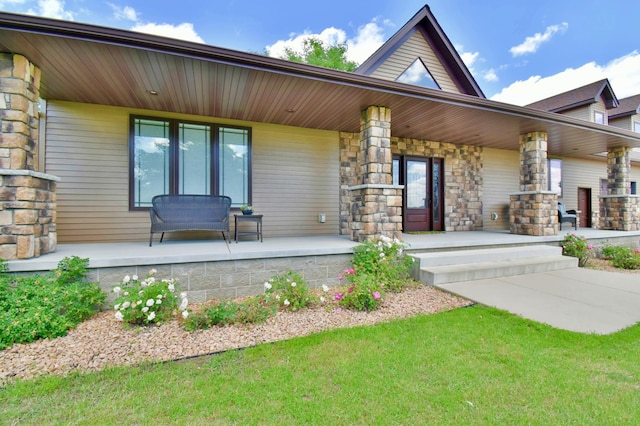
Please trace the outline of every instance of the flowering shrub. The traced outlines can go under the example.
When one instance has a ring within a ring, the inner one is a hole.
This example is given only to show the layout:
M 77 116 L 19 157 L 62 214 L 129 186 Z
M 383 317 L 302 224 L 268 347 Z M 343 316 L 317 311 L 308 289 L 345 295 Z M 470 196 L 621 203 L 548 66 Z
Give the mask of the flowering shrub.
M 386 291 L 395 292 L 399 292 L 406 288 L 411 279 L 410 273 L 414 259 L 404 253 L 404 244 L 397 240 L 393 240 L 382 235 L 377 241 L 371 241 L 363 242 L 354 249 L 354 256 L 352 262 L 356 275 L 363 274 L 369 276 L 371 280 L 377 281 L 381 284 L 383 284 Z
M 140 281 L 137 275 L 131 277 L 125 276 L 120 286 L 113 287 L 113 292 L 117 294 L 114 302 L 115 316 L 118 320 L 133 324 L 146 324 L 159 323 L 170 319 L 180 311 L 183 318 L 187 318 L 189 314 L 187 307 L 188 301 L 185 293 L 180 293 L 180 305 L 178 301 L 177 290 L 173 279 L 169 280 L 164 279 L 160 281 L 156 280 L 154 276 L 156 270 L 152 269 L 144 280 Z
M 634 269 L 632 270 L 640 269 L 640 250 L 635 250 L 626 246 L 608 246 L 602 249 L 602 256 L 611 262 L 612 266 L 623 269 Z
M 375 276 L 365 273 L 355 274 L 354 269 L 346 269 L 339 277 L 340 281 L 347 281 L 344 286 L 345 291 L 336 293 L 334 297 L 338 302 L 340 306 L 350 309 L 362 311 L 370 311 L 378 308 L 384 299 L 383 286 Z
M 16 343 L 27 343 L 43 338 L 53 338 L 66 335 L 67 331 L 97 312 L 104 301 L 106 295 L 100 289 L 97 283 L 89 283 L 84 280 L 89 259 L 74 256 L 62 259 L 55 270 L 45 275 L 17 276 L 7 274 L 6 261 L 0 261 L 0 350 Z
M 586 266 L 588 260 L 592 255 L 593 245 L 588 244 L 586 239 L 584 237 L 573 234 L 567 234 L 562 241 L 563 255 L 578 258 L 578 265 L 582 267 Z
M 274 302 L 278 307 L 295 311 L 305 307 L 312 303 L 313 299 L 310 294 L 307 282 L 298 274 L 288 269 L 284 274 L 279 275 L 275 275 L 268 281 L 264 283 L 265 292 Z

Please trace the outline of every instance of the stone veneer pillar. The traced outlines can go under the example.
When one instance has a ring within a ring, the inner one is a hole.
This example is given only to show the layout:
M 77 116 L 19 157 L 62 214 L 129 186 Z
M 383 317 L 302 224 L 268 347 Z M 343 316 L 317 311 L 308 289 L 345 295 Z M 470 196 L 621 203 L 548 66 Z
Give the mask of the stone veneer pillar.
M 349 187 L 351 202 L 351 240 L 356 241 L 366 241 L 382 235 L 392 238 L 402 239 L 402 192 L 403 186 L 392 184 L 392 158 L 390 142 L 391 132 L 391 113 L 389 108 L 377 106 L 370 106 L 361 113 L 360 150 L 358 157 L 360 164 L 359 175 L 362 183 Z
M 510 194 L 510 232 L 514 234 L 542 236 L 557 235 L 558 231 L 557 202 L 557 194 L 547 190 L 547 132 L 532 132 L 520 136 L 520 192 Z
M 40 75 L 40 69 L 28 61 L 24 56 L 11 53 L 0 53 L 0 117 L 1 121 L 0 140 L 0 257 L 7 260 L 32 258 L 54 251 L 57 245 L 56 224 L 56 177 L 38 172 L 38 130 L 39 114 L 38 110 Z
M 630 173 L 631 169 L 630 156 L 630 148 L 626 147 L 618 147 L 608 151 L 607 156 L 608 180 L 607 189 L 607 195 L 600 196 L 600 228 L 608 230 L 635 231 L 640 230 L 640 197 L 630 194 Z

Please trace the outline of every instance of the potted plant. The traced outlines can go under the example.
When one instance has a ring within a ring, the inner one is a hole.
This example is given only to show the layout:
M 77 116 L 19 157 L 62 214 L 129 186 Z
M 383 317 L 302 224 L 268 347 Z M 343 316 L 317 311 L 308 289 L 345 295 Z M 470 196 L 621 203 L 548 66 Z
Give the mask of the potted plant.
M 253 214 L 253 207 L 250 205 L 242 205 L 241 208 L 243 215 L 249 215 Z

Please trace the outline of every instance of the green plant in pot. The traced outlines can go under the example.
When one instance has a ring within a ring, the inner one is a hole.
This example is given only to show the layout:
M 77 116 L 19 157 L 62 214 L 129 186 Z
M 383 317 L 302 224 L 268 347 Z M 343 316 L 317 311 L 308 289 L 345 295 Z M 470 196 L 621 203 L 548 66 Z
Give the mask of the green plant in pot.
M 249 215 L 253 214 L 253 207 L 250 205 L 242 205 L 241 208 L 242 213 L 245 215 Z

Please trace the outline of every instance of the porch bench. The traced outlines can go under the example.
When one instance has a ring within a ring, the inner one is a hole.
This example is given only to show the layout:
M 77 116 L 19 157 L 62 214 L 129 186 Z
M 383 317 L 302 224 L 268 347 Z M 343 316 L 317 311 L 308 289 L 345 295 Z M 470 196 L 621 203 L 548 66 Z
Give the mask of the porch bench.
M 578 221 L 577 214 L 576 210 L 566 210 L 566 209 L 563 203 L 558 203 L 558 221 L 560 226 L 560 230 L 562 230 L 562 223 L 567 222 L 574 225 L 574 229 L 577 230 Z
M 170 195 L 160 195 L 153 197 L 150 212 L 151 224 L 149 245 L 151 248 L 154 233 L 162 232 L 160 242 L 162 242 L 165 232 L 178 231 L 220 231 L 228 248 L 228 240 L 224 233 L 230 231 L 230 217 L 231 197 L 219 195 L 202 195 L 172 194 Z

